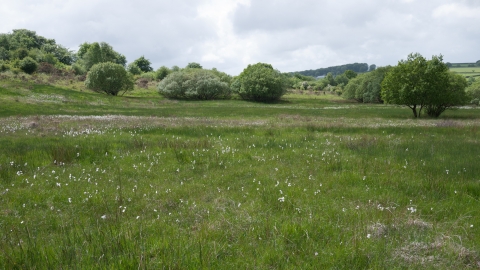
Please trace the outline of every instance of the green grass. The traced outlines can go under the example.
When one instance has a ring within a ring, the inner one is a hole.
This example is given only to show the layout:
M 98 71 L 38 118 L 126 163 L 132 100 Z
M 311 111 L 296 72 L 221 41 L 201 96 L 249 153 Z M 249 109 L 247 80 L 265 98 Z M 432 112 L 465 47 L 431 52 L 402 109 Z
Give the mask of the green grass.
M 260 104 L 237 100 L 197 102 L 169 101 L 145 91 L 125 97 L 113 97 L 61 87 L 30 85 L 2 80 L 0 92 L 1 107 L 0 132 L 0 268 L 9 269 L 107 268 L 120 269 L 387 269 L 474 269 L 480 266 L 480 218 L 479 113 L 477 109 L 449 111 L 442 119 L 411 119 L 409 110 L 390 106 L 347 103 L 332 95 L 290 94 L 276 104 Z
M 464 66 L 466 67 L 453 67 L 449 70 L 460 74 L 467 77 L 475 77 L 480 76 L 480 67 L 468 67 Z

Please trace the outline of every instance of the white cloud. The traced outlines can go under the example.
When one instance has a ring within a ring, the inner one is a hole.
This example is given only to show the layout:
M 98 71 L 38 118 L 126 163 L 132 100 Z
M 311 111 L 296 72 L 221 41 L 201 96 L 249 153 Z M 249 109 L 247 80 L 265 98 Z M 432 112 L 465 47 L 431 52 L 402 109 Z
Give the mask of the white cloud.
M 477 26 L 480 22 L 480 2 L 476 0 L 447 0 L 425 1 L 403 0 L 305 0 L 301 1 L 285 0 L 193 0 L 161 1 L 93 0 L 76 1 L 44 0 L 3 0 L 0 6 L 0 33 L 9 32 L 13 29 L 26 28 L 48 38 L 54 38 L 58 43 L 75 50 L 83 42 L 106 41 L 131 61 L 143 55 L 153 63 L 154 68 L 177 65 L 182 67 L 191 62 L 198 62 L 208 69 L 214 67 L 231 74 L 238 74 L 249 64 L 266 61 L 281 71 L 295 71 L 356 62 L 381 65 L 395 64 L 412 52 L 418 52 L 427 57 L 443 53 L 445 61 L 456 62 L 466 62 L 480 60 L 480 31 Z

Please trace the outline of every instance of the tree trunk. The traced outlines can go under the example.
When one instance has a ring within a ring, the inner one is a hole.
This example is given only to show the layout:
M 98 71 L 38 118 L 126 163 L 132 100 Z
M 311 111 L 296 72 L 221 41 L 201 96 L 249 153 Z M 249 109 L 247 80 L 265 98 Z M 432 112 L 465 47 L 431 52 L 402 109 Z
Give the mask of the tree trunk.
M 417 114 L 416 105 L 411 106 L 413 107 L 408 106 L 411 108 L 414 115 L 414 118 L 417 118 Z

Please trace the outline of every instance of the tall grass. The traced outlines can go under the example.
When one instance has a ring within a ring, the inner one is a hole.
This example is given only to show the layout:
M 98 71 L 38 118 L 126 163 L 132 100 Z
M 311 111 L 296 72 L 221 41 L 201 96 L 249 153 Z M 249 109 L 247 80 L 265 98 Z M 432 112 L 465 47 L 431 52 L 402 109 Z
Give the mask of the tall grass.
M 10 124 L 11 129 L 2 129 L 0 139 L 0 229 L 0 268 L 171 268 L 175 269 L 226 268 L 295 269 L 362 268 L 474 268 L 479 266 L 479 204 L 480 196 L 478 156 L 480 149 L 477 125 L 437 126 L 438 121 L 430 120 L 433 125 L 413 126 L 387 126 L 389 120 L 376 120 L 378 125 L 367 127 L 368 120 L 355 124 L 347 121 L 334 125 L 322 125 L 310 122 L 249 125 L 226 124 L 219 120 L 193 126 L 183 123 L 119 126 L 92 121 L 81 130 L 73 132 L 66 119 L 48 127 L 41 116 L 36 127 Z

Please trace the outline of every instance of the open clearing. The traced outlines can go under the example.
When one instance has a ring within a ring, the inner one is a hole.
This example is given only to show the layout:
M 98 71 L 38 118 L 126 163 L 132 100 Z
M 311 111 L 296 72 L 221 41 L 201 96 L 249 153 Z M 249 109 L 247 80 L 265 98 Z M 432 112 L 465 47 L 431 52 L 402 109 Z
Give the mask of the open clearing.
M 231 100 L 198 102 L 165 100 L 152 90 L 142 90 L 125 97 L 110 97 L 67 87 L 33 85 L 28 82 L 5 80 L 0 82 L 0 221 L 0 267 L 7 269 L 111 268 L 122 269 L 345 269 L 480 269 L 480 139 L 480 111 L 474 106 L 446 112 L 440 119 L 411 119 L 411 110 L 400 107 L 349 103 L 335 96 L 309 92 L 288 94 L 280 103 L 268 104 Z

